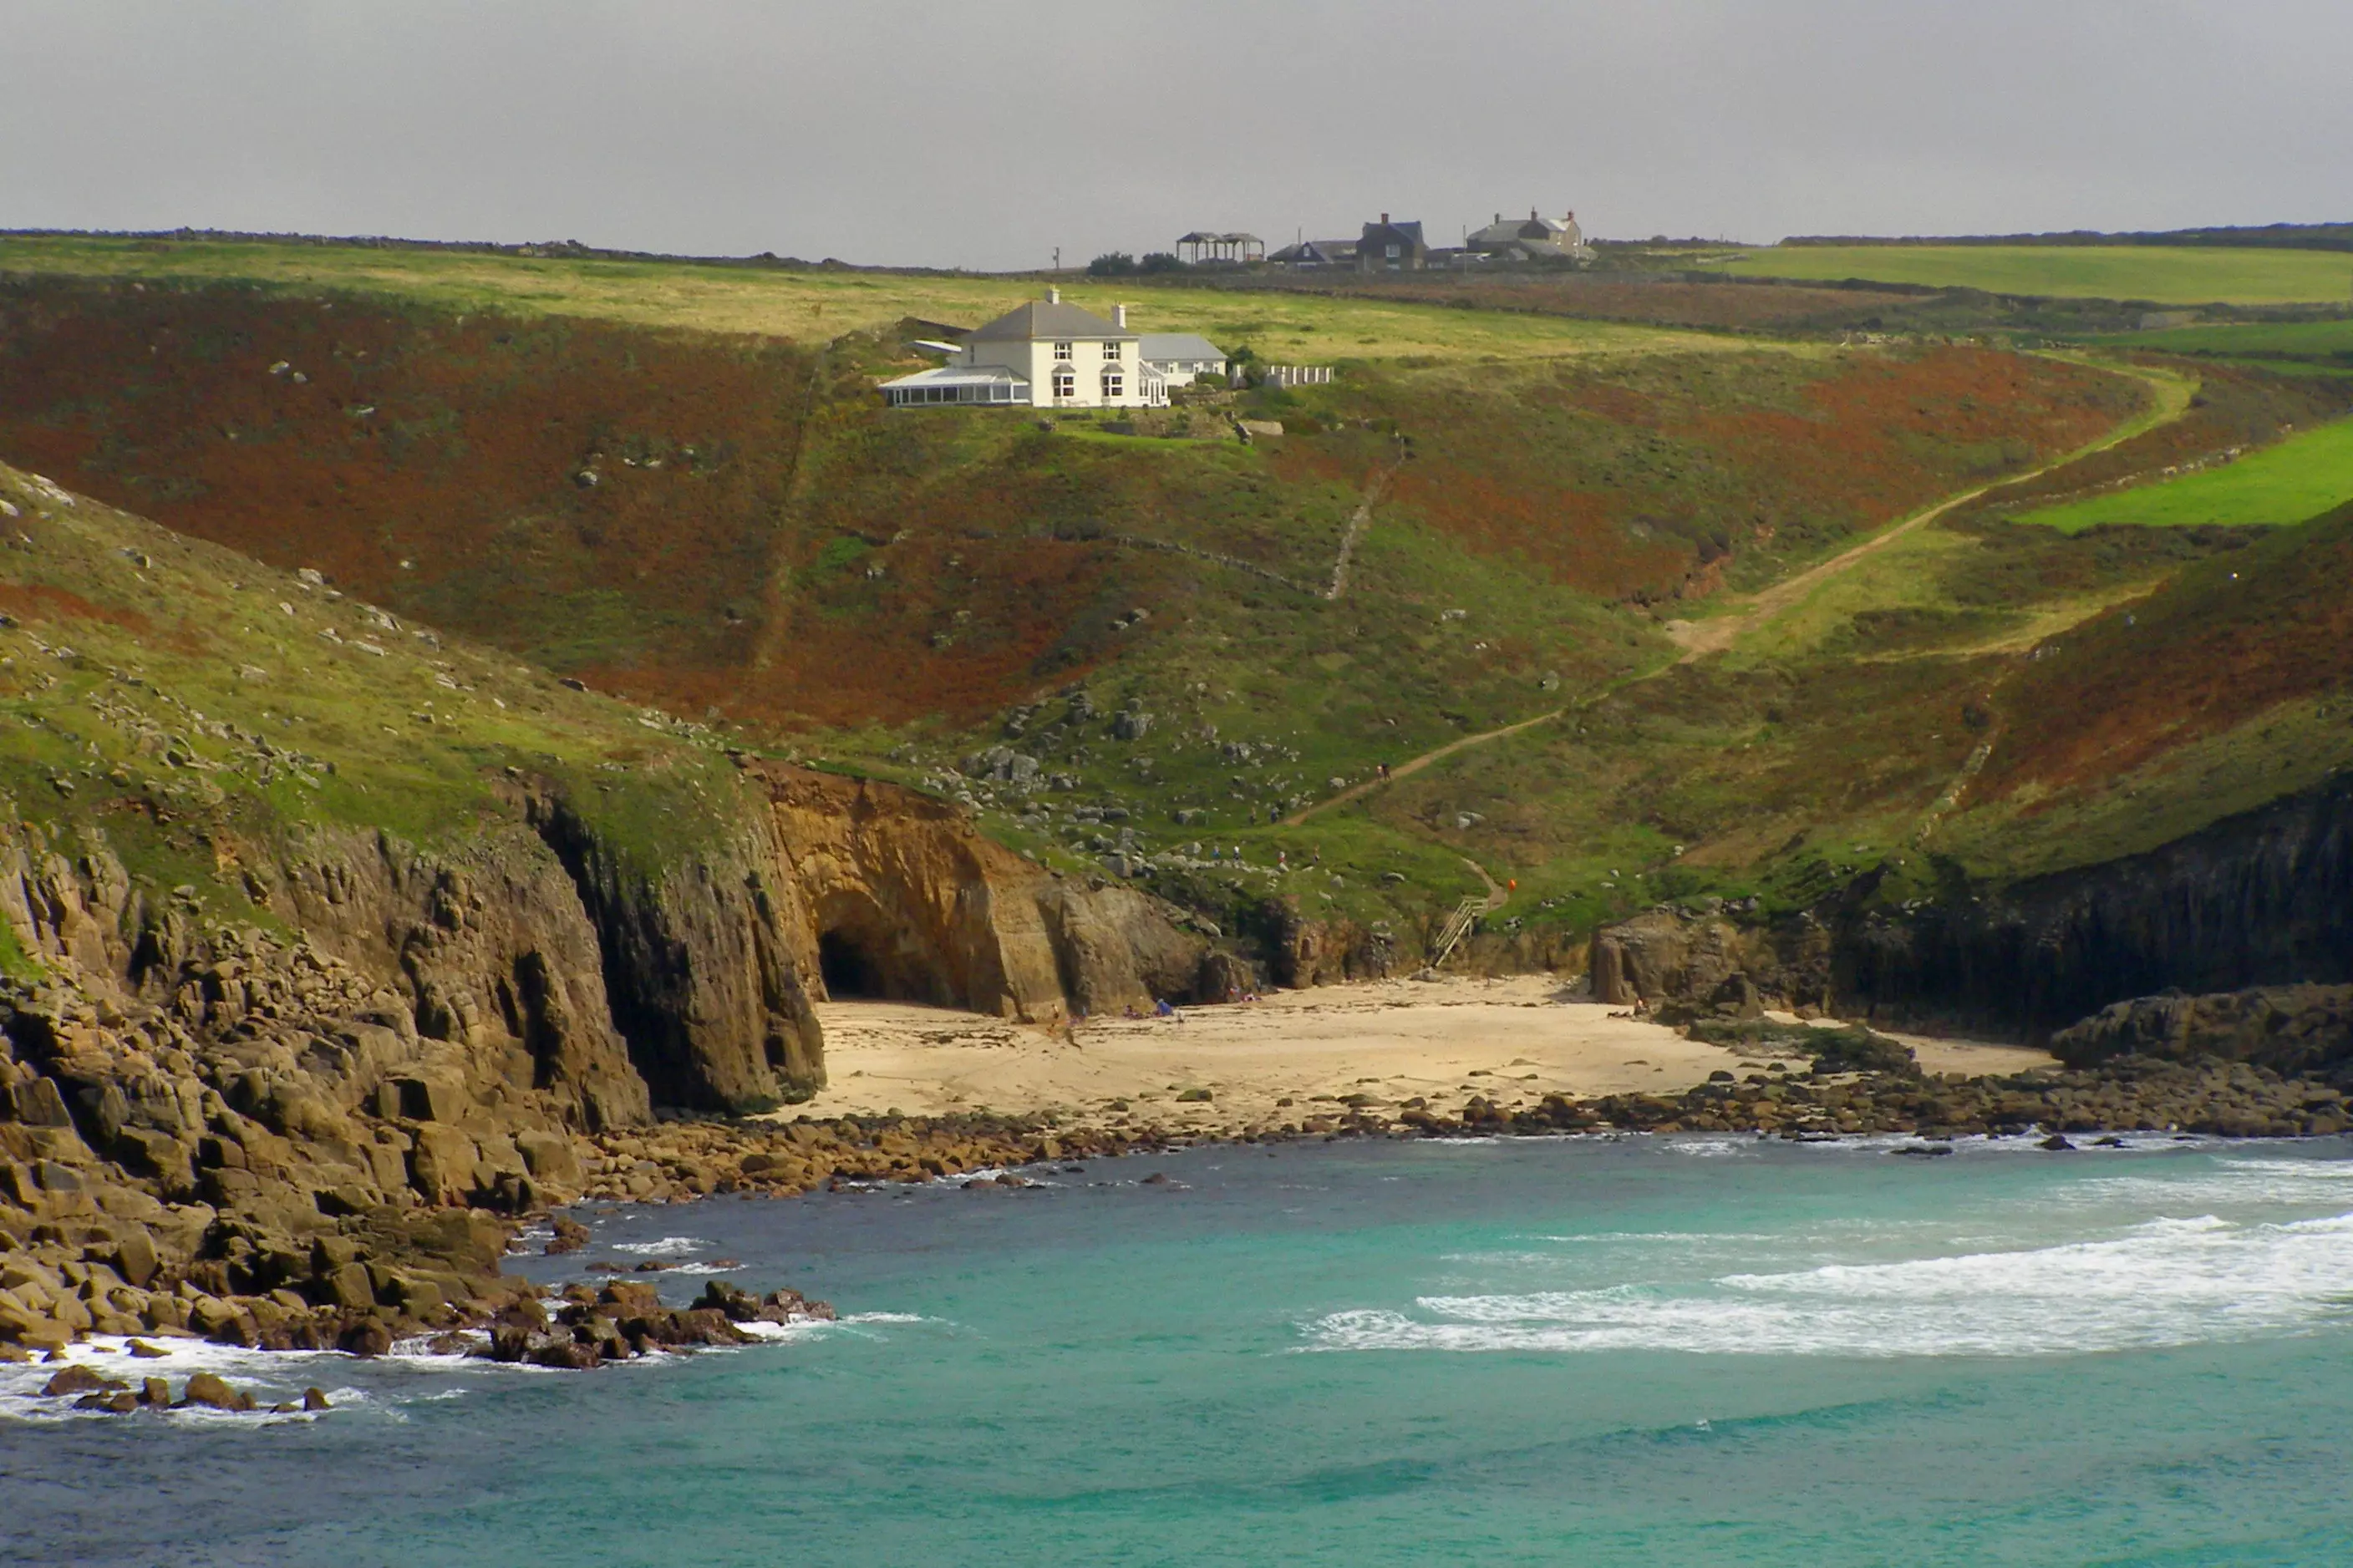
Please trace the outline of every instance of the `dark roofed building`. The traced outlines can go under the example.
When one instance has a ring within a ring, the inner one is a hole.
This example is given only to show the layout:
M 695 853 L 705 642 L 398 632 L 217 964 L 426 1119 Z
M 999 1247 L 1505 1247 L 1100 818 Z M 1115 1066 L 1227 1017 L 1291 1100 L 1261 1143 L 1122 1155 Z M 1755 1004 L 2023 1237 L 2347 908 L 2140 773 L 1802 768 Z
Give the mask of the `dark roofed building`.
M 1354 267 L 1356 261 L 1357 241 L 1354 239 L 1303 240 L 1279 250 L 1269 258 L 1278 264 L 1302 268 Z
M 1365 225 L 1357 245 L 1356 263 L 1360 271 L 1372 272 L 1422 269 L 1427 264 L 1429 251 L 1419 221 L 1393 222 L 1388 214 L 1383 212 L 1378 222 Z

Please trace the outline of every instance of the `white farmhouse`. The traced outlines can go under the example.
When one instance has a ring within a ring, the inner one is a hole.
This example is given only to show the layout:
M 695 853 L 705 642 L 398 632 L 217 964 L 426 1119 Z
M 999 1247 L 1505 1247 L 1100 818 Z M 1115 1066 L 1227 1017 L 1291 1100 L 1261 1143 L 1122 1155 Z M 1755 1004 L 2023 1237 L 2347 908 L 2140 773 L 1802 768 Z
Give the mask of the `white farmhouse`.
M 1142 362 L 1161 375 L 1169 387 L 1191 385 L 1198 375 L 1224 376 L 1229 373 L 1225 352 L 1198 334 L 1187 333 L 1144 334 L 1139 342 Z
M 1029 302 L 976 330 L 955 348 L 945 365 L 882 383 L 881 389 L 890 405 L 971 405 L 1050 408 L 1155 407 L 1166 405 L 1168 378 L 1143 358 L 1141 335 L 1127 330 L 1124 306 L 1115 306 L 1111 321 L 1061 300 L 1059 289 L 1050 289 L 1046 300 Z

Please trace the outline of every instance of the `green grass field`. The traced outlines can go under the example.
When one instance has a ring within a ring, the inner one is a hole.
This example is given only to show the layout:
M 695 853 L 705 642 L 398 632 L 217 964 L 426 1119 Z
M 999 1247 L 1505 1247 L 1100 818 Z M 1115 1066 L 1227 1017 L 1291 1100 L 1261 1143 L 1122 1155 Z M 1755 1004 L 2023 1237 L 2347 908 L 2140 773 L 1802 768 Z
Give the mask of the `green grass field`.
M 2016 295 L 2094 298 L 2177 304 L 2224 303 L 2254 305 L 2353 300 L 2353 256 L 2316 251 L 2142 247 L 1951 247 L 1888 245 L 1763 247 L 1727 260 L 1723 270 L 1736 275 L 1811 280 L 1862 279 L 1936 287 L 1960 287 Z
M 2284 525 L 2305 521 L 2353 499 L 2353 419 L 2309 431 L 2223 466 L 2202 469 L 2160 484 L 2116 492 L 2023 514 L 2018 521 L 2052 527 L 2072 533 L 2109 522 L 2146 526 Z
M 2105 343 L 2175 353 L 2263 362 L 2305 362 L 2316 364 L 2337 363 L 2353 369 L 2353 319 L 2302 322 L 2273 322 L 2200 326 L 2112 335 L 2099 340 Z
M 258 242 L 136 240 L 75 237 L 0 237 L 0 272 L 240 285 L 300 295 L 341 291 L 455 310 L 579 318 L 703 331 L 755 333 L 820 343 L 861 331 L 891 329 L 906 316 L 976 326 L 1040 294 L 1038 279 L 811 268 L 799 269 Z M 1514 313 L 1476 311 L 1368 298 L 1245 294 L 1072 277 L 1062 283 L 1065 300 L 1105 313 L 1118 300 L 1130 303 L 1132 325 L 1143 331 L 1198 331 L 1230 350 L 1247 343 L 1265 361 L 1481 361 L 1756 348 L 1754 342 L 1691 331 Z

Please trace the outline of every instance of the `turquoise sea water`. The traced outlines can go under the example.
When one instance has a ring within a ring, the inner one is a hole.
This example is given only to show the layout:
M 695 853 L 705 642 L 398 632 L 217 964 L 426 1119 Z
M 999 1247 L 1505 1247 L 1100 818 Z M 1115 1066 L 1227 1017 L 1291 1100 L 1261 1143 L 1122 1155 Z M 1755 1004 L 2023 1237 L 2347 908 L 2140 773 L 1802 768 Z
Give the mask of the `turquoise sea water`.
M 1810 1145 L 1695 1137 L 1227 1148 L 1090 1164 L 1041 1191 L 926 1189 L 590 1214 L 596 1248 L 564 1261 L 740 1259 L 745 1286 L 797 1285 L 831 1300 L 849 1321 L 774 1344 L 573 1375 L 454 1363 L 203 1354 L 284 1389 L 324 1382 L 340 1407 L 322 1419 L 32 1416 L 22 1368 L 0 1377 L 0 1563 L 893 1564 L 1044 1561 L 1087 1563 L 2341 1563 L 2353 1545 L 2353 1146 L 2182 1142 L 2063 1154 L 1982 1143 L 1929 1161 L 1872 1144 Z M 701 1277 L 659 1276 L 681 1299 Z

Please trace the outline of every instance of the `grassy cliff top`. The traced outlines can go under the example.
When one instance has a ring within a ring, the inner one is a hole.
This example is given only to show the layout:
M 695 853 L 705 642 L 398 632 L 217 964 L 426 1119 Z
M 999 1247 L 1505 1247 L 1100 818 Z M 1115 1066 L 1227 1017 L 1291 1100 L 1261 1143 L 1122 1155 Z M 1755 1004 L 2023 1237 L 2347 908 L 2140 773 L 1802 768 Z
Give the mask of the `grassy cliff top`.
M 813 344 L 894 326 L 908 316 L 973 327 L 1041 295 L 1046 279 L 832 268 L 784 268 L 262 241 L 0 236 L 0 274 L 92 277 L 153 284 L 232 283 L 294 296 L 341 294 L 427 306 L 440 311 L 588 319 L 707 332 L 763 334 Z M 1113 303 L 1128 301 L 1135 331 L 1199 332 L 1230 351 L 1244 345 L 1274 362 L 1421 358 L 1469 362 L 1704 351 L 1728 343 L 1707 333 L 1613 322 L 1474 311 L 1373 298 L 1269 297 L 1072 276 L 1058 281 L 1067 300 L 1106 315 Z
M 2183 305 L 2222 303 L 2258 305 L 2353 301 L 2353 257 L 2333 252 L 2261 248 L 2167 247 L 1949 246 L 1889 245 L 1778 247 L 1746 251 L 1717 262 L 1728 274 L 1803 280 L 1858 279 L 2026 296 L 2067 296 Z
M 0 795 L 53 843 L 71 842 L 81 825 L 100 827 L 132 871 L 164 888 L 186 884 L 221 911 L 255 919 L 237 874 L 240 848 L 310 826 L 380 829 L 421 846 L 457 847 L 486 825 L 518 820 L 522 779 L 597 797 L 599 817 L 640 824 L 644 843 L 628 846 L 652 864 L 708 839 L 736 809 L 733 767 L 694 728 L 573 689 L 507 655 L 421 627 L 347 594 L 319 575 L 283 572 L 75 495 L 26 471 L 0 465 Z

